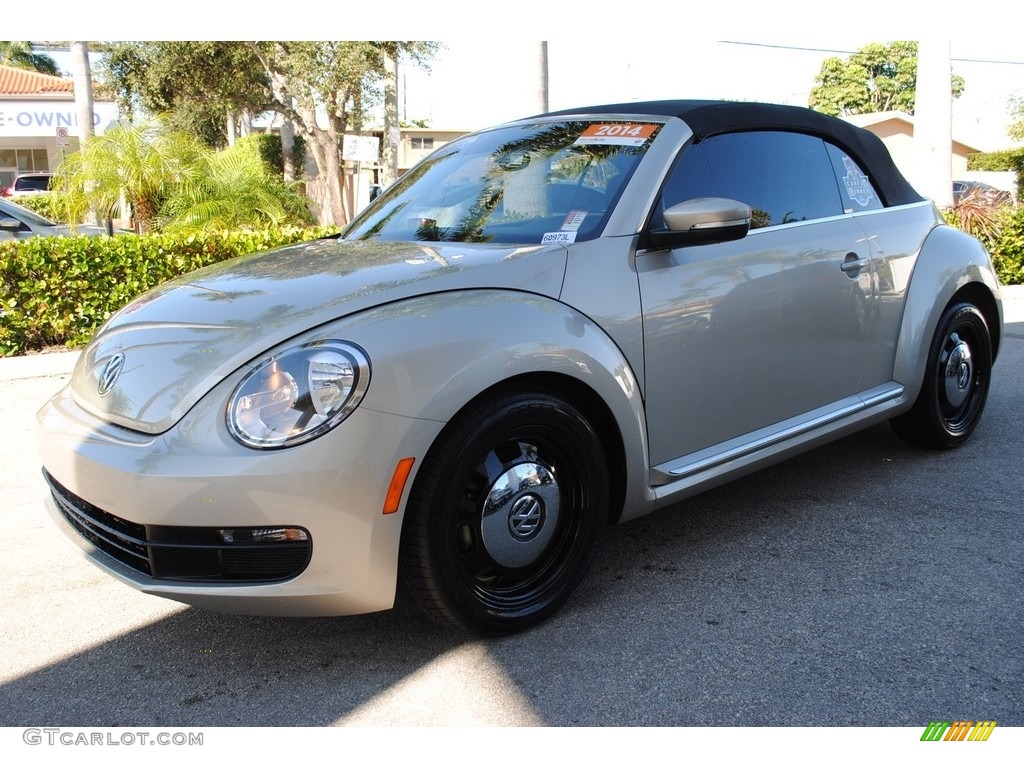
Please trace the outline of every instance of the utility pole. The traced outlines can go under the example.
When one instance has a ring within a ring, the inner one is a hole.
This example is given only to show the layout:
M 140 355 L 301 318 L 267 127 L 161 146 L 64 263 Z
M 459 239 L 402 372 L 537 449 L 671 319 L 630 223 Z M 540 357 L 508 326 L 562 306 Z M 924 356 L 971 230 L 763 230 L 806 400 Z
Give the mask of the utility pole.
M 932 199 L 939 208 L 949 208 L 953 205 L 952 188 L 952 98 L 950 52 L 950 41 L 919 41 L 914 124 L 914 140 L 916 159 L 915 184 L 921 193 Z
M 541 41 L 538 43 L 537 56 L 537 79 L 535 83 L 536 102 L 539 113 L 544 113 L 549 111 L 549 78 L 548 45 L 548 41 Z

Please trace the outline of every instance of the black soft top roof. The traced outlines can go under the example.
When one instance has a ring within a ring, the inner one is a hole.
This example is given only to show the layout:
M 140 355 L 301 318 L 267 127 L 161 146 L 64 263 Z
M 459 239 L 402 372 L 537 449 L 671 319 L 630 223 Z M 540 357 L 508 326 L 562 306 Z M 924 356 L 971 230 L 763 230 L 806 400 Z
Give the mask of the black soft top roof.
M 887 206 L 919 202 L 923 199 L 906 180 L 896 166 L 883 142 L 872 133 L 842 120 L 806 108 L 753 102 L 737 102 L 702 100 L 662 100 L 658 101 L 639 101 L 583 107 L 547 113 L 553 115 L 598 114 L 640 114 L 676 117 L 686 122 L 694 133 L 697 141 L 722 133 L 750 130 L 787 130 L 813 135 L 829 140 L 852 156 L 868 175 Z

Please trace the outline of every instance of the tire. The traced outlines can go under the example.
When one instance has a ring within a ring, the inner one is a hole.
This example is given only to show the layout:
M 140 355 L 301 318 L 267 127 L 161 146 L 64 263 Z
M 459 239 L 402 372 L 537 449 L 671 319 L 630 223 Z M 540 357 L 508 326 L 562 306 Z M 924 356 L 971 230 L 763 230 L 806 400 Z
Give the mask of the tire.
M 409 497 L 403 529 L 400 562 L 403 580 L 422 611 L 437 622 L 455 628 L 491 635 L 507 634 L 530 627 L 555 613 L 581 584 L 592 562 L 608 516 L 608 488 L 605 456 L 595 431 L 582 413 L 550 391 L 505 389 L 474 403 L 449 424 L 425 459 Z
M 930 347 L 921 391 L 911 410 L 893 419 L 890 423 L 901 438 L 918 446 L 935 449 L 955 448 L 966 442 L 979 422 L 987 399 L 992 367 L 992 343 L 987 323 L 978 308 L 968 303 L 956 303 L 947 308 L 940 319 Z

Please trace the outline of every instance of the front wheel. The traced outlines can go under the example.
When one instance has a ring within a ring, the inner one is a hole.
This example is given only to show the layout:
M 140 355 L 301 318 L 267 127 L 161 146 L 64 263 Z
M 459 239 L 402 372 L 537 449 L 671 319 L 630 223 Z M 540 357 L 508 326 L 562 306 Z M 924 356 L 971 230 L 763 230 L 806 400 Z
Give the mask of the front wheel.
M 401 559 L 402 576 L 422 611 L 442 624 L 487 634 L 504 634 L 527 628 L 556 612 L 579 586 L 592 562 L 602 530 L 607 523 L 608 489 L 605 457 L 596 433 L 583 413 L 551 391 L 506 389 L 480 400 L 451 422 L 428 455 L 412 489 L 403 528 Z
M 898 435 L 911 443 L 929 448 L 946 449 L 960 446 L 967 440 L 979 422 L 987 399 L 992 365 L 992 343 L 987 323 L 978 308 L 968 303 L 958 303 L 947 308 L 940 320 L 930 348 L 922 389 L 912 409 L 890 422 Z

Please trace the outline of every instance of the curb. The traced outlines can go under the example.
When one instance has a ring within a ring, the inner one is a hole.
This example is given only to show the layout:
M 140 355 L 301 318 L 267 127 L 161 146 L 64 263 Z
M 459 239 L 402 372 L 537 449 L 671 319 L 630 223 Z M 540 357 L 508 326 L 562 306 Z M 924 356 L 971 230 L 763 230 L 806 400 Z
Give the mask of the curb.
M 61 376 L 69 374 L 73 369 L 80 354 L 79 350 L 66 352 L 44 353 L 12 357 L 0 358 L 0 381 L 5 381 L 35 378 L 44 378 Z

